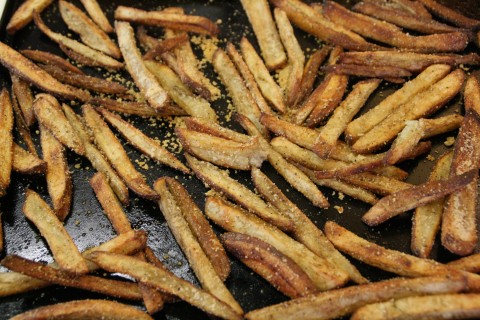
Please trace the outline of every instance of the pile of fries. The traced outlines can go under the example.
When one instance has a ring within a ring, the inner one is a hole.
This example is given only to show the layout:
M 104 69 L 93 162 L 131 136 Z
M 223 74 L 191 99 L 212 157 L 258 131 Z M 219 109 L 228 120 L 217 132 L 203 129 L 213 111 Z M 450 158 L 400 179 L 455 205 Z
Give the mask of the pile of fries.
M 146 10 L 133 6 L 115 6 L 110 20 L 96 0 L 81 0 L 81 6 L 66 0 L 26 0 L 13 13 L 6 28 L 9 41 L 0 42 L 0 63 L 5 85 L 0 94 L 0 199 L 14 196 L 33 231 L 43 238 L 51 256 L 49 265 L 14 253 L 0 227 L 0 249 L 4 252 L 0 277 L 0 297 L 8 297 L 55 285 L 95 292 L 109 299 L 83 299 L 44 306 L 15 315 L 10 319 L 150 319 L 167 305 L 181 300 L 219 319 L 332 319 L 351 315 L 352 319 L 480 318 L 480 261 L 477 216 L 478 171 L 480 163 L 480 82 L 476 68 L 480 63 L 480 22 L 434 0 L 363 0 L 347 7 L 333 1 L 309 4 L 298 0 L 241 0 L 237 6 L 254 32 L 235 43 L 226 30 L 229 22 L 210 19 L 176 6 Z M 72 154 L 90 163 L 89 185 L 116 235 L 112 239 L 82 251 L 66 227 L 77 192 Z M 175 274 L 155 250 L 153 230 L 135 229 L 128 207 L 134 201 L 156 206 L 198 282 L 191 282 Z M 282 294 L 284 302 L 251 310 L 230 287 L 231 261 L 252 270 Z M 411 252 L 400 252 L 360 236 L 340 224 L 334 214 L 341 214 L 372 233 L 384 222 L 406 224 L 396 216 L 411 217 Z M 57 53 L 16 47 L 16 37 L 29 27 L 42 33 L 41 40 L 58 47 Z M 147 123 L 159 119 L 171 127 L 180 152 L 165 147 L 168 138 L 145 129 Z M 432 161 L 429 177 L 414 184 L 408 168 L 415 161 Z M 22 191 L 12 190 L 19 175 L 46 180 L 46 193 L 32 183 Z M 389 280 L 367 279 L 357 261 L 390 273 Z M 435 245 L 459 258 L 445 263 L 433 260 Z M 133 160 L 141 156 L 150 159 L 155 167 L 146 176 Z M 192 196 L 186 185 L 204 186 L 201 200 Z M 68 34 L 51 26 L 52 18 L 63 22 Z M 14 213 L 2 204 L 2 220 Z M 366 211 L 349 213 L 351 203 Z M 315 39 L 313 48 L 303 45 L 305 39 Z M 294 204 L 289 188 L 299 191 Z M 333 191 L 340 201 L 327 195 Z M 307 214 L 300 207 L 313 208 Z

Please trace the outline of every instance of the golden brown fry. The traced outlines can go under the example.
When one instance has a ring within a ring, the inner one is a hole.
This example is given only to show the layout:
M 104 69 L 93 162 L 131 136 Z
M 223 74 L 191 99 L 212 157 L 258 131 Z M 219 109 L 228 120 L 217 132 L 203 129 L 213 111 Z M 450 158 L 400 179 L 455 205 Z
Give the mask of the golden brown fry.
M 257 238 L 239 233 L 229 232 L 221 235 L 222 240 L 228 251 L 236 257 L 251 269 L 261 276 L 271 284 L 278 290 L 291 298 L 296 298 L 312 294 L 319 291 L 302 269 L 292 260 L 267 243 Z
M 419 0 L 420 4 L 421 3 L 433 13 L 433 14 L 438 16 L 444 20 L 449 22 L 457 26 L 467 28 L 478 28 L 480 25 L 480 21 L 478 20 L 469 18 L 454 10 L 449 8 L 434 0 Z
M 32 21 L 34 12 L 41 12 L 53 2 L 53 0 L 28 0 L 23 2 L 21 6 L 15 11 L 9 21 L 6 28 L 9 34 L 13 34 L 24 27 L 30 22 Z
M 269 206 L 259 197 L 249 189 L 237 181 L 229 177 L 226 172 L 207 162 L 201 161 L 187 154 L 186 158 L 189 165 L 199 179 L 214 189 L 224 194 L 230 198 L 248 209 L 266 221 L 278 227 L 283 230 L 293 230 L 293 222 L 287 217 L 277 212 Z
M 180 207 L 182 214 L 203 250 L 209 259 L 220 278 L 224 281 L 226 280 L 230 272 L 230 261 L 223 247 L 203 213 L 191 198 L 187 190 L 183 187 L 181 183 L 174 179 L 170 178 L 166 178 L 167 185 L 177 204 Z
M 65 153 L 64 147 L 49 130 L 42 126 L 40 126 L 40 141 L 42 150 L 43 158 L 47 166 L 46 177 L 48 192 L 52 200 L 54 211 L 60 221 L 64 221 L 70 211 L 72 200 L 73 185 Z
M 26 49 L 19 51 L 26 57 L 35 62 L 47 65 L 53 65 L 65 71 L 70 72 L 81 74 L 85 73 L 79 69 L 66 60 L 57 55 L 46 51 L 34 50 L 30 50 Z
M 205 212 L 208 217 L 217 224 L 228 231 L 247 234 L 258 238 L 273 246 L 283 254 L 295 261 L 310 278 L 320 290 L 326 290 L 343 285 L 348 280 L 348 275 L 344 271 L 334 267 L 327 260 L 316 255 L 300 243 L 295 241 L 277 228 L 267 223 L 259 218 L 240 209 L 230 205 L 225 201 L 219 198 L 208 197 L 206 201 Z
M 432 16 L 422 3 L 417 1 L 405 0 L 390 0 L 392 1 L 384 0 L 380 1 L 374 0 L 362 0 L 366 2 L 381 4 L 383 7 L 399 9 L 408 14 L 425 18 L 432 19 Z
M 437 233 L 440 227 L 445 198 L 441 198 L 431 203 L 416 208 L 412 220 L 412 230 L 411 249 L 414 254 L 422 258 L 427 258 L 430 254 L 436 238 Z M 453 152 L 448 152 L 438 159 L 431 171 L 429 178 L 429 181 L 442 180 L 447 179 L 449 175 Z
M 47 163 L 41 159 L 22 148 L 18 144 L 14 143 L 13 146 L 13 156 L 12 169 L 17 172 L 24 174 L 34 174 L 45 173 L 47 168 Z
M 282 89 L 278 85 L 272 77 L 262 60 L 252 45 L 247 38 L 243 37 L 240 42 L 240 46 L 243 58 L 259 87 L 260 91 L 268 102 L 278 111 L 283 113 L 287 110 L 284 102 Z
M 50 283 L 68 287 L 72 287 L 100 293 L 116 298 L 134 300 L 141 300 L 141 295 L 135 283 L 109 279 L 102 278 L 97 276 L 84 275 L 73 277 L 69 273 L 38 262 L 31 261 L 14 255 L 10 255 L 1 260 L 1 265 L 13 271 L 38 279 L 46 281 Z
M 270 70 L 275 70 L 284 66 L 287 62 L 287 56 L 285 53 L 280 37 L 279 33 L 273 19 L 267 0 L 241 0 L 241 3 L 245 11 L 254 32 L 267 67 Z
M 313 147 L 313 151 L 321 157 L 326 158 L 329 156 L 337 141 L 345 129 L 347 125 L 360 110 L 364 105 L 371 94 L 380 84 L 381 80 L 375 79 L 365 80 L 357 83 L 349 94 L 335 110 L 329 120 L 322 128 Z
M 205 17 L 160 11 L 146 11 L 130 7 L 122 6 L 118 6 L 115 11 L 115 19 L 138 23 L 148 25 L 159 26 L 172 29 L 199 33 L 203 34 L 214 35 L 218 34 L 219 28 L 212 21 Z
M 347 75 L 360 77 L 381 78 L 388 80 L 392 78 L 394 79 L 398 78 L 409 77 L 413 74 L 412 73 L 402 68 L 395 66 L 373 66 L 357 64 L 338 64 L 327 66 L 322 68 L 325 72 L 340 75 Z
M 168 102 L 168 96 L 165 90 L 160 86 L 155 77 L 146 67 L 143 61 L 139 50 L 137 47 L 133 29 L 129 23 L 117 21 L 115 24 L 115 28 L 117 36 L 119 42 L 119 46 L 126 63 L 126 68 L 134 80 L 137 86 L 143 94 L 151 107 L 160 112 Z
M 466 281 L 461 277 L 437 276 L 433 277 L 425 277 L 413 279 L 397 278 L 363 285 L 355 286 L 324 292 L 307 297 L 292 300 L 252 311 L 246 314 L 247 320 L 261 320 L 281 318 L 287 320 L 293 320 L 297 319 L 312 320 L 332 319 L 347 315 L 355 311 L 359 307 L 373 303 L 402 297 L 459 292 L 466 289 Z
M 166 178 L 159 178 L 154 185 L 155 191 L 160 195 L 159 206 L 176 240 L 185 254 L 196 276 L 204 289 L 223 302 L 227 304 L 238 314 L 243 314 L 243 310 L 223 283 L 209 259 L 202 249 L 195 236 L 192 232 L 167 184 Z
M 175 105 L 167 105 L 163 107 L 161 111 L 157 111 L 150 107 L 147 103 L 143 102 L 129 101 L 120 101 L 108 98 L 100 97 L 95 97 L 89 100 L 91 104 L 103 107 L 107 109 L 129 115 L 136 115 L 142 117 L 160 117 L 179 116 L 183 116 L 187 115 L 185 111 L 179 107 Z
M 111 272 L 118 272 L 130 275 L 139 281 L 168 293 L 176 296 L 210 314 L 218 317 L 224 319 L 240 320 L 242 317 L 230 307 L 207 292 L 197 288 L 197 287 L 165 270 L 154 266 L 150 264 L 128 256 L 101 252 L 97 252 L 90 255 L 88 258 L 104 269 Z
M 473 254 L 453 261 L 448 263 L 447 265 L 454 267 L 458 269 L 474 273 L 479 273 L 480 271 L 480 254 L 476 253 L 478 254 Z
M 3 88 L 0 94 L 0 150 L 2 150 L 0 157 L 0 197 L 5 195 L 10 184 L 11 178 L 12 165 L 14 160 L 13 147 L 13 133 L 12 133 L 14 122 L 14 118 L 11 99 L 10 100 L 10 95 L 7 89 Z
M 222 126 L 217 123 L 213 123 L 197 118 L 188 117 L 183 119 L 187 129 L 195 131 L 230 140 L 243 143 L 248 143 L 251 139 L 251 137 L 245 134 L 240 133 Z
M 189 41 L 189 37 L 187 33 L 182 33 L 181 35 L 170 38 L 167 38 L 157 43 L 146 52 L 143 56 L 143 60 L 154 60 L 158 56 L 162 55 L 164 53 L 171 51 L 180 46 L 184 43 Z
M 80 0 L 80 1 L 85 8 L 88 13 L 90 17 L 104 32 L 108 33 L 112 33 L 115 31 L 114 30 L 104 13 L 104 12 L 96 0 Z
M 415 296 L 402 298 L 369 305 L 360 308 L 351 317 L 352 320 L 375 320 L 380 319 L 385 320 L 400 319 L 430 319 L 434 318 L 449 319 L 476 318 L 480 316 L 480 303 L 479 305 L 480 294 L 440 294 L 442 295 L 424 296 Z
M 84 274 L 88 272 L 88 268 L 85 260 L 79 252 L 72 239 L 67 232 L 63 225 L 44 200 L 36 193 L 29 189 L 26 192 L 26 199 L 23 207 L 23 211 L 25 215 L 38 229 L 47 242 L 56 262 L 64 271 L 74 274 Z
M 87 125 L 92 131 L 95 139 L 95 143 L 107 158 L 118 173 L 122 178 L 129 188 L 140 196 L 152 200 L 158 200 L 158 195 L 149 186 L 142 175 L 136 170 L 118 139 L 109 128 L 98 113 L 89 105 L 84 105 L 82 108 L 85 121 Z
M 20 108 L 17 96 L 13 84 L 12 85 L 12 106 L 14 115 L 15 123 L 16 128 L 26 146 L 26 147 L 31 154 L 37 157 L 38 155 L 35 144 L 33 140 L 31 135 L 30 130 L 25 120 L 21 109 Z M 33 102 L 29 110 L 33 113 L 33 106 Z M 35 115 L 33 114 L 34 117 L 34 121 L 36 121 Z M 11 78 L 17 76 L 11 75 Z M 33 95 L 32 98 L 33 100 Z
M 94 61 L 93 66 L 101 66 L 110 69 L 117 70 L 123 68 L 124 64 L 120 62 L 101 52 L 91 48 L 75 40 L 69 38 L 53 31 L 47 27 L 47 26 L 40 17 L 39 13 L 35 12 L 34 15 L 34 21 L 38 28 L 47 36 L 53 41 L 66 48 L 74 52 L 79 55 L 83 56 L 90 61 Z M 84 63 L 85 61 L 81 62 Z
M 101 28 L 94 23 L 83 11 L 71 3 L 63 0 L 58 1 L 60 15 L 68 28 L 78 34 L 83 43 L 116 59 L 120 59 L 122 55 L 118 47 Z
M 13 49 L 2 42 L 0 42 L 0 63 L 12 73 L 42 90 L 49 92 L 55 95 L 70 99 L 78 99 L 82 101 L 85 101 L 89 99 L 89 95 L 87 92 L 64 85 L 52 77 L 46 72 L 18 52 Z
M 27 81 L 20 79 L 16 74 L 11 74 L 12 86 L 12 92 L 15 98 L 18 103 L 19 109 L 21 110 L 21 114 L 27 127 L 32 126 L 36 120 L 35 115 L 33 109 L 33 100 L 34 102 L 33 94 L 31 90 L 30 85 Z
M 134 307 L 112 301 L 104 300 L 93 300 L 88 299 L 84 300 L 77 300 L 40 307 L 17 315 L 11 318 L 14 320 L 45 320 L 49 319 L 53 320 L 58 319 L 100 319 L 113 318 L 119 320 L 135 319 L 144 320 L 152 320 L 152 318 L 144 312 Z

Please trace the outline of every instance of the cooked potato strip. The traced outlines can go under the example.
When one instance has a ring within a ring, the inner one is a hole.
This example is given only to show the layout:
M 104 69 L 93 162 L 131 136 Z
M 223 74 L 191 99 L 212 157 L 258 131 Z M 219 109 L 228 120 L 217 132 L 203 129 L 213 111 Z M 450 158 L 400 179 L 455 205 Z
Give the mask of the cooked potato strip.
M 400 67 L 394 66 L 374 66 L 355 64 L 336 64 L 323 67 L 322 70 L 328 73 L 331 73 L 339 75 L 347 75 L 360 77 L 373 78 L 381 78 L 396 83 L 405 81 L 401 78 L 413 76 L 411 72 Z M 394 79 L 400 79 L 397 81 Z
M 28 0 L 23 2 L 21 6 L 14 12 L 8 23 L 6 27 L 8 33 L 13 34 L 24 27 L 32 21 L 34 12 L 41 12 L 53 2 L 53 0 Z
M 38 50 L 30 50 L 26 49 L 19 52 L 26 57 L 35 62 L 46 65 L 53 65 L 65 71 L 80 74 L 84 74 L 84 72 L 63 58 L 50 52 Z
M 185 124 L 188 129 L 199 132 L 226 139 L 238 142 L 245 143 L 250 142 L 252 138 L 249 136 L 227 128 L 222 126 L 217 123 L 213 123 L 197 118 L 188 117 L 188 118 L 183 119 Z
M 12 87 L 12 93 L 18 103 L 19 108 L 21 111 L 21 115 L 27 127 L 32 126 L 36 120 L 33 109 L 33 102 L 34 100 L 32 91 L 30 85 L 27 81 L 23 80 L 16 75 L 11 73 Z
M 0 197 L 5 195 L 10 184 L 11 178 L 12 165 L 14 160 L 13 147 L 13 133 L 12 133 L 14 122 L 14 117 L 10 95 L 7 89 L 3 88 L 0 94 L 0 150 L 2 150 L 0 157 Z
M 108 33 L 112 33 L 115 31 L 114 30 L 107 18 L 104 12 L 96 0 L 80 0 L 80 1 L 85 8 L 88 13 L 90 17 L 104 32 Z
M 423 4 L 428 10 L 432 11 L 433 14 L 438 16 L 444 20 L 449 22 L 457 26 L 467 28 L 478 28 L 480 25 L 480 21 L 475 19 L 468 18 L 457 11 L 449 8 L 434 0 L 419 0 L 419 2 Z
M 24 174 L 34 174 L 45 173 L 47 168 L 46 162 L 19 146 L 18 144 L 14 143 L 13 146 L 13 156 L 12 169 L 16 172 Z
M 161 111 L 157 111 L 150 107 L 146 102 L 126 101 L 120 101 L 113 99 L 102 97 L 95 97 L 89 100 L 91 104 L 103 107 L 107 109 L 128 115 L 136 115 L 142 117 L 155 117 L 157 118 L 173 116 L 183 116 L 187 115 L 185 111 L 181 108 L 175 105 L 167 105 L 163 107 Z
M 161 56 L 162 54 L 167 52 L 172 51 L 176 48 L 189 41 L 189 37 L 187 33 L 182 33 L 181 35 L 170 38 L 167 38 L 157 43 L 153 47 L 149 48 L 147 52 L 143 56 L 143 60 L 154 60 L 157 56 Z
M 343 285 L 348 280 L 348 275 L 342 270 L 334 267 L 326 260 L 316 255 L 300 243 L 295 241 L 277 228 L 265 222 L 259 218 L 230 205 L 225 201 L 218 198 L 208 197 L 206 201 L 205 210 L 206 215 L 213 221 L 227 231 L 241 233 L 258 238 L 273 246 L 283 254 L 294 260 L 310 278 L 320 290 L 326 290 Z
M 454 267 L 458 269 L 474 273 L 479 273 L 480 271 L 480 254 L 474 254 L 449 262 L 447 265 Z
M 399 9 L 408 14 L 425 18 L 432 19 L 432 16 L 427 9 L 422 3 L 417 1 L 403 0 L 393 0 L 389 1 L 381 0 L 383 1 L 369 0 L 363 0 L 366 2 L 374 3 L 378 3 L 385 7 L 389 7 Z

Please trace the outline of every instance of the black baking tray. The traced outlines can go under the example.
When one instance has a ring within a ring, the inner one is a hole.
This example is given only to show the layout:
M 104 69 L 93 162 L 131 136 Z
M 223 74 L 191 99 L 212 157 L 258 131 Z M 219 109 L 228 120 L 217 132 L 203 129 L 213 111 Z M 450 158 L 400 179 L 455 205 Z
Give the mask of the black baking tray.
M 369 206 L 346 196 L 342 201 L 339 194 L 330 189 L 321 188 L 330 200 L 330 209 L 319 209 L 311 205 L 309 201 L 290 187 L 267 163 L 261 167 L 293 201 L 321 228 L 327 220 L 336 221 L 350 230 L 381 245 L 409 253 L 411 217 L 408 213 L 397 217 L 375 228 L 371 228 L 362 223 L 360 219 Z M 31 223 L 27 222 L 21 210 L 26 188 L 32 188 L 48 200 L 44 176 L 13 175 L 7 196 L 0 199 L 0 203 L 5 235 L 5 249 L 1 257 L 7 254 L 15 254 L 46 263 L 53 261 L 47 245 Z M 72 210 L 64 225 L 81 251 L 113 238 L 115 234 L 87 182 L 94 172 L 86 160 L 69 151 L 68 160 L 71 167 L 74 189 Z M 216 0 L 196 1 L 129 1 L 125 0 L 111 1 L 98 1 L 106 11 L 109 18 L 113 22 L 113 10 L 118 5 L 126 5 L 148 9 L 158 9 L 170 6 L 182 6 L 187 13 L 203 15 L 220 22 L 220 46 L 224 47 L 227 40 L 236 45 L 244 34 L 255 44 L 255 39 L 239 1 Z M 148 231 L 149 237 L 148 243 L 169 269 L 179 276 L 198 284 L 183 254 L 176 243 L 156 203 L 141 199 L 132 194 L 130 204 L 125 210 L 134 227 Z M 288 299 L 232 257 L 232 273 L 225 283 L 246 312 Z M 106 298 L 102 295 L 58 286 L 54 286 L 43 289 L 0 299 L 0 319 L 5 319 L 27 310 L 54 303 L 87 298 Z M 125 148 L 140 172 L 144 174 L 151 185 L 160 176 L 175 177 L 183 183 L 199 206 L 203 209 L 206 189 L 198 179 L 157 164 L 145 158 L 125 143 Z M 0 39 L 16 49 L 37 49 L 50 51 L 61 55 L 57 45 L 45 37 L 32 23 L 13 36 L 7 35 L 4 30 L 9 18 L 22 1 L 8 1 L 1 22 Z M 165 305 L 164 310 L 155 315 L 154 319 L 209 319 L 207 315 L 183 302 Z M 152 120 L 130 117 L 139 128 L 149 135 L 164 140 L 174 132 L 168 120 Z M 401 167 L 411 172 L 408 182 L 419 183 L 425 180 L 433 163 L 425 155 L 415 160 L 403 163 Z M 441 1 L 471 17 L 480 18 L 480 9 L 477 0 Z M 66 33 L 66 27 L 59 16 L 57 6 L 54 2 L 42 15 L 47 23 L 53 30 Z M 352 261 L 366 277 L 373 281 L 388 278 L 390 274 L 356 261 Z M 368 102 L 366 109 L 375 104 L 399 86 L 383 83 L 380 88 Z M 297 30 L 297 34 L 305 50 L 319 47 L 319 41 Z M 436 244 L 431 257 L 443 262 L 456 258 Z M 445 151 L 445 135 L 434 139 L 434 147 L 430 154 L 436 157 Z M 226 100 L 214 102 L 213 106 L 223 120 L 228 113 Z M 233 172 L 233 176 L 252 188 L 248 172 Z M 457 96 L 443 112 L 452 112 L 461 109 L 461 100 Z M 7 70 L 0 67 L 0 80 L 3 86 L 11 86 Z M 180 159 L 184 159 L 175 142 L 168 138 L 172 142 L 166 145 L 172 151 L 177 153 Z M 83 68 L 88 74 L 101 75 L 104 71 L 94 68 Z M 234 122 L 223 122 L 226 126 L 241 130 Z M 38 127 L 32 127 L 33 138 L 38 141 Z M 137 160 L 148 164 L 148 171 L 138 165 Z M 213 70 L 208 65 L 205 70 L 210 76 L 214 76 Z M 356 2 L 346 0 L 339 3 L 350 6 Z M 343 214 L 336 211 L 335 206 L 344 208 Z M 79 1 L 71 1 L 77 5 L 81 7 Z M 471 45 L 469 51 L 478 50 Z M 156 32 L 155 28 L 150 28 L 150 32 Z M 142 304 L 133 305 L 143 308 Z

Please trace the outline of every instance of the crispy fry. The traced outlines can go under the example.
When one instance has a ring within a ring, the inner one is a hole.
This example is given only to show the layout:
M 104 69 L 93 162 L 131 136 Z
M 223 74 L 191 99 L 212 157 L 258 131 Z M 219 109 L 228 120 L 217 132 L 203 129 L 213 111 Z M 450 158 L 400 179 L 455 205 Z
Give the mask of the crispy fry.
M 17 96 L 13 84 L 12 85 L 12 106 L 14 115 L 15 123 L 16 128 L 26 146 L 26 147 L 31 154 L 37 157 L 38 155 L 35 144 L 33 140 L 31 135 L 30 130 L 24 118 L 22 111 L 20 108 Z M 33 113 L 33 102 L 30 108 Z M 36 121 L 35 114 L 33 120 Z M 17 76 L 11 75 L 12 78 Z
M 63 0 L 59 0 L 59 11 L 63 20 L 67 25 L 68 28 L 78 34 L 83 43 L 116 59 L 120 59 L 122 55 L 118 47 L 99 26 L 92 21 L 83 11 L 71 3 Z
M 225 201 L 218 198 L 208 197 L 206 201 L 205 212 L 208 217 L 217 224 L 228 231 L 247 234 L 258 238 L 273 246 L 283 254 L 295 261 L 310 278 L 319 290 L 326 290 L 343 285 L 347 281 L 348 276 L 344 271 L 334 267 L 326 260 L 316 255 L 300 243 L 295 241 L 275 227 L 248 213 L 230 205 Z
M 0 94 L 0 150 L 3 150 L 0 155 L 0 197 L 5 195 L 10 184 L 11 178 L 12 165 L 14 160 L 13 147 L 13 133 L 12 133 L 14 122 L 14 118 L 11 99 L 7 89 L 3 88 Z
M 89 100 L 90 103 L 96 105 L 103 107 L 107 109 L 129 115 L 136 115 L 142 117 L 158 117 L 181 116 L 185 116 L 186 112 L 178 106 L 174 105 L 167 105 L 163 107 L 161 111 L 157 111 L 150 107 L 147 103 L 143 102 L 127 101 L 122 101 L 106 98 L 95 97 Z
M 98 112 L 113 126 L 134 146 L 152 159 L 188 174 L 190 173 L 190 170 L 173 155 L 164 148 L 156 141 L 142 133 L 141 131 L 118 116 L 102 108 L 97 108 Z
M 144 306 L 149 314 L 153 314 L 163 309 L 167 295 L 161 291 L 157 289 L 150 287 L 143 283 L 139 283 L 138 286 L 142 296 Z M 145 251 L 136 254 L 136 258 L 142 261 L 148 261 Z
M 44 200 L 36 193 L 29 189 L 26 192 L 26 199 L 23 207 L 23 211 L 26 217 L 36 225 L 40 232 L 47 242 L 56 262 L 61 268 L 67 272 L 75 274 L 84 274 L 88 272 L 88 268 L 85 260 L 79 252 L 72 239 L 67 232 L 63 225 Z
M 205 17 L 159 11 L 146 11 L 130 7 L 122 6 L 118 6 L 115 11 L 115 19 L 138 23 L 147 25 L 160 26 L 172 29 L 199 33 L 203 34 L 214 35 L 218 34 L 219 30 L 217 26 L 212 21 Z
M 412 230 L 411 249 L 413 253 L 420 257 L 425 258 L 429 256 L 434 244 L 437 232 L 439 231 L 444 206 L 445 198 L 441 198 L 433 202 L 416 208 L 412 220 Z M 429 181 L 442 180 L 447 179 L 449 175 L 453 152 L 448 152 L 438 159 L 429 176 Z
M 457 26 L 467 28 L 476 28 L 480 26 L 480 21 L 478 20 L 469 18 L 463 15 L 458 12 L 447 7 L 434 0 L 419 0 L 419 2 L 429 9 L 433 14 L 438 16 L 444 20 L 449 22 Z
M 243 143 L 247 143 L 251 141 L 251 137 L 247 135 L 238 132 L 227 128 L 222 126 L 217 123 L 213 123 L 197 118 L 188 117 L 183 120 L 187 128 L 195 131 L 208 134 L 214 136 L 234 141 Z
M 397 79 L 397 78 L 410 77 L 412 73 L 402 68 L 395 66 L 372 66 L 356 64 L 337 64 L 333 65 L 326 66 L 322 68 L 325 72 L 340 75 L 347 75 L 360 77 L 381 78 L 388 80 L 392 78 Z
M 222 240 L 228 251 L 271 284 L 278 290 L 291 298 L 296 298 L 312 294 L 319 291 L 302 269 L 292 260 L 267 243 L 255 237 L 239 233 L 229 232 L 221 235 Z
M 169 226 L 173 233 L 175 238 L 185 254 L 191 266 L 204 289 L 209 292 L 223 302 L 227 304 L 238 314 L 243 314 L 243 310 L 233 297 L 224 284 L 215 270 L 212 264 L 202 249 L 195 236 L 192 232 L 168 186 L 166 178 L 160 178 L 155 183 L 154 187 L 156 192 L 160 195 L 159 206 Z
M 95 138 L 95 142 L 98 147 L 105 155 L 115 169 L 122 178 L 129 188 L 140 196 L 150 200 L 154 200 L 158 199 L 158 195 L 149 187 L 144 178 L 134 167 L 120 142 L 102 119 L 100 115 L 89 105 L 84 105 L 82 108 L 85 121 L 87 125 L 92 131 Z
M 350 319 L 355 320 L 369 319 L 373 320 L 380 319 L 384 320 L 399 319 L 400 316 L 403 319 L 417 319 L 421 318 L 425 319 L 429 318 L 440 317 L 444 319 L 474 318 L 480 316 L 480 307 L 478 301 L 480 298 L 480 294 L 445 294 L 441 295 L 407 297 L 373 304 L 362 307 L 355 312 Z
M 154 266 L 150 264 L 128 256 L 101 252 L 97 252 L 90 255 L 89 259 L 96 263 L 104 269 L 111 272 L 118 272 L 130 275 L 139 281 L 148 285 L 159 289 L 167 293 L 172 294 L 212 315 L 216 316 L 223 319 L 241 319 L 241 315 L 237 313 L 230 307 L 216 298 L 212 295 L 198 288 L 186 281 L 177 277 L 170 272 Z
M 471 254 L 473 255 L 466 256 L 448 263 L 447 265 L 454 267 L 458 269 L 474 273 L 479 273 L 480 271 L 480 254 Z
M 17 172 L 24 174 L 34 174 L 45 173 L 47 168 L 46 162 L 34 155 L 22 148 L 18 144 L 14 143 L 13 146 L 13 156 L 12 169 Z
M 80 1 L 85 8 L 91 18 L 104 32 L 108 33 L 112 33 L 115 31 L 114 30 L 104 13 L 104 12 L 96 0 L 80 0 Z
M 295 320 L 300 318 L 305 320 L 310 319 L 316 319 L 316 320 L 337 318 L 352 313 L 361 306 L 373 303 L 402 297 L 459 292 L 466 289 L 466 281 L 461 277 L 437 276 L 413 279 L 397 278 L 364 285 L 355 286 L 324 292 L 307 297 L 292 300 L 252 311 L 246 314 L 247 320 L 262 320 L 279 318 Z
M 155 77 L 146 67 L 143 61 L 139 50 L 136 45 L 133 29 L 128 22 L 123 22 L 117 21 L 115 24 L 116 31 L 120 49 L 126 62 L 126 67 L 130 74 L 152 108 L 160 112 L 168 102 L 168 96 L 165 90 L 160 86 Z
M 30 50 L 26 49 L 19 51 L 26 57 L 35 62 L 47 65 L 53 65 L 65 71 L 70 72 L 81 74 L 85 73 L 79 69 L 66 60 L 57 55 L 46 51 L 34 50 Z
M 279 33 L 280 33 L 275 24 L 267 0 L 256 1 L 254 0 L 241 0 L 241 3 L 247 15 L 254 32 L 262 53 L 266 65 L 269 70 L 275 70 L 284 66 L 287 62 L 287 56 L 285 53 Z
M 91 48 L 77 41 L 71 39 L 67 37 L 55 32 L 48 28 L 41 18 L 38 12 L 34 12 L 34 21 L 38 28 L 47 36 L 53 41 L 66 48 L 84 57 L 90 61 L 94 61 L 93 66 L 101 66 L 110 69 L 117 70 L 123 68 L 124 64 L 120 62 L 101 52 Z M 85 61 L 81 62 L 84 63 Z
M 432 19 L 432 16 L 422 3 L 417 1 L 405 0 L 393 0 L 389 1 L 381 0 L 383 1 L 369 0 L 363 0 L 366 2 L 375 3 L 379 3 L 385 7 L 389 7 L 402 10 L 406 13 L 429 19 Z
M 171 51 L 177 47 L 182 45 L 184 43 L 189 41 L 189 37 L 187 33 L 183 33 L 180 35 L 175 37 L 169 38 L 164 39 L 164 40 L 157 43 L 146 52 L 143 56 L 143 60 L 154 60 L 158 56 L 162 55 L 163 53 Z
M 53 2 L 53 0 L 30 0 L 22 2 L 22 4 L 12 16 L 9 21 L 6 28 L 9 34 L 13 34 L 24 27 L 30 22 L 32 21 L 34 12 L 41 12 Z
M 284 230 L 293 230 L 293 222 L 287 217 L 275 211 L 260 198 L 246 187 L 228 176 L 226 172 L 219 169 L 210 163 L 198 160 L 187 154 L 186 158 L 189 165 L 199 179 L 216 190 L 224 194 L 238 203 L 247 208 L 266 221 Z
M 118 320 L 136 319 L 143 320 L 151 320 L 152 318 L 142 311 L 134 307 L 112 301 L 104 300 L 93 300 L 88 299 L 84 300 L 77 300 L 45 306 L 22 313 L 11 318 L 14 320 L 53 319 L 63 319 L 67 318 L 74 319 L 95 319 L 114 318 Z
M 17 102 L 23 118 L 27 128 L 33 125 L 36 120 L 35 115 L 33 109 L 33 100 L 34 100 L 30 85 L 27 81 L 20 79 L 16 74 L 11 74 L 12 86 L 12 92 Z

